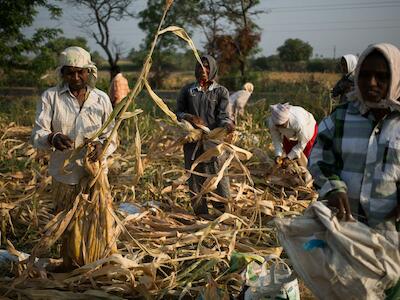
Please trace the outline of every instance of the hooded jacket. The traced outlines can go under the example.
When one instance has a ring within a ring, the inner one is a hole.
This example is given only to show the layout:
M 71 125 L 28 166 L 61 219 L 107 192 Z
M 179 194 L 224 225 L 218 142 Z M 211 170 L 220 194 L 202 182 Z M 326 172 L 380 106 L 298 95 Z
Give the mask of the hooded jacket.
M 229 116 L 229 93 L 226 88 L 218 84 L 215 80 L 218 71 L 216 62 L 214 58 L 208 55 L 204 55 L 201 60 L 207 60 L 210 68 L 209 77 L 209 81 L 213 81 L 206 91 L 202 90 L 197 82 L 190 83 L 182 88 L 178 97 L 176 114 L 178 119 L 182 119 L 185 113 L 194 115 L 200 117 L 205 123 L 208 128 L 212 130 L 217 127 L 222 127 L 227 123 L 232 122 Z

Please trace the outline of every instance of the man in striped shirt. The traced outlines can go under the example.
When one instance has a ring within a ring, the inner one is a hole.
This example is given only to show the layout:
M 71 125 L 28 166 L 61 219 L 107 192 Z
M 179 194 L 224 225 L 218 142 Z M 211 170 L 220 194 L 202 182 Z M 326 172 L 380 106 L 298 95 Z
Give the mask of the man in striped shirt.
M 395 224 L 399 222 L 400 212 L 399 200 L 400 166 L 400 53 L 398 48 L 390 44 L 377 44 L 369 47 L 360 58 L 355 75 L 355 89 L 351 101 L 340 106 L 328 117 L 321 122 L 316 142 L 311 154 L 309 162 L 310 171 L 314 178 L 314 183 L 319 191 L 320 199 L 328 199 L 328 206 L 338 208 L 338 218 L 343 217 L 347 220 L 351 220 L 353 215 L 371 227 L 389 230 L 395 230 Z
M 35 148 L 50 151 L 49 172 L 53 180 L 53 191 L 60 190 L 63 197 L 54 197 L 56 211 L 60 211 L 72 204 L 79 190 L 81 179 L 87 175 L 83 165 L 84 149 L 80 152 L 78 156 L 70 161 L 71 154 L 74 150 L 84 144 L 86 139 L 91 139 L 107 120 L 112 111 L 111 103 L 107 94 L 96 88 L 97 68 L 91 60 L 90 55 L 87 51 L 79 47 L 69 47 L 60 54 L 60 64 L 57 70 L 59 81 L 57 85 L 46 90 L 37 105 L 35 123 L 32 133 L 32 141 Z M 113 121 L 94 142 L 95 150 L 89 155 L 93 161 L 98 160 L 104 144 L 111 133 L 113 125 Z M 117 148 L 114 138 L 101 161 L 106 166 L 106 158 Z M 64 168 L 66 160 L 70 160 L 69 165 Z

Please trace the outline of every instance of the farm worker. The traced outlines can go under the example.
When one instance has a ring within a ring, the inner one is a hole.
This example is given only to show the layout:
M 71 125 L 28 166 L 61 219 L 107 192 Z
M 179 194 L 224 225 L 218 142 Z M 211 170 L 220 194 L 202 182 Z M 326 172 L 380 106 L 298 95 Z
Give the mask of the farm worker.
M 358 58 L 352 54 L 348 54 L 341 57 L 341 70 L 343 75 L 341 79 L 337 82 L 331 93 L 333 98 L 340 97 L 340 103 L 346 102 L 346 95 L 354 89 L 354 72 L 357 64 Z
M 113 106 L 114 107 L 123 99 L 127 96 L 130 90 L 129 86 L 128 81 L 121 72 L 119 66 L 115 66 L 112 70 L 112 74 L 114 75 L 110 84 L 109 93 L 110 99 Z
M 361 55 L 355 73 L 355 83 L 354 100 L 345 103 L 340 106 L 329 116 L 321 121 L 316 142 L 311 154 L 309 163 L 310 171 L 314 178 L 314 184 L 319 191 L 319 197 L 328 201 L 328 206 L 336 208 L 338 212 L 338 218 L 343 218 L 348 221 L 355 217 L 360 221 L 375 229 L 382 230 L 399 231 L 400 207 L 399 197 L 400 193 L 400 144 L 399 140 L 400 132 L 400 52 L 398 48 L 390 44 L 382 43 L 369 46 Z M 400 281 L 397 286 L 387 293 L 400 293 Z M 385 299 L 399 299 L 394 296 Z
M 64 164 L 70 157 L 73 150 L 83 144 L 87 138 L 91 138 L 102 126 L 108 118 L 112 111 L 112 105 L 107 94 L 95 88 L 97 76 L 97 68 L 91 60 L 90 54 L 85 50 L 79 47 L 67 47 L 60 55 L 60 61 L 57 70 L 59 82 L 56 86 L 49 88 L 43 93 L 37 106 L 35 122 L 32 134 L 33 147 L 50 151 L 49 172 L 53 181 L 52 186 L 53 196 L 56 212 L 70 208 L 80 190 L 80 183 L 86 174 L 82 162 L 84 152 L 79 153 L 79 156 L 70 161 L 66 169 L 64 169 Z M 103 144 L 110 135 L 112 128 L 111 124 L 94 142 L 95 149 L 89 154 L 89 158 L 94 161 L 98 160 L 100 154 L 103 148 Z M 114 140 L 108 148 L 101 162 L 105 163 L 106 157 L 112 153 L 116 148 Z M 64 263 L 68 254 L 63 253 Z M 63 246 L 63 251 L 68 251 L 68 247 Z
M 310 157 L 310 171 L 314 177 L 315 186 L 319 189 L 320 198 L 328 200 L 328 205 L 338 208 L 341 214 L 350 219 L 351 213 L 371 227 L 393 225 L 400 216 L 399 194 L 400 170 L 400 144 L 399 140 L 400 126 L 400 51 L 393 44 L 374 44 L 364 51 L 358 63 L 355 74 L 355 99 L 340 106 L 330 115 L 321 122 L 315 146 Z
M 254 85 L 252 83 L 248 82 L 244 84 L 242 89 L 230 95 L 229 99 L 231 110 L 231 118 L 235 120 L 236 123 L 238 115 L 243 116 L 245 107 L 254 89 Z
M 289 158 L 289 160 L 294 160 L 302 158 L 299 162 L 305 160 L 302 164 L 307 165 L 306 158 L 308 158 L 314 143 L 318 130 L 318 126 L 312 114 L 299 106 L 293 106 L 288 103 L 279 103 L 274 105 L 270 105 L 271 115 L 269 119 L 269 126 L 275 153 L 275 161 L 278 163 L 283 161 L 285 164 Z
M 200 125 L 206 126 L 211 130 L 220 127 L 225 127 L 229 133 L 233 133 L 235 126 L 229 116 L 229 93 L 227 89 L 216 82 L 217 70 L 217 65 L 215 59 L 208 55 L 206 55 L 201 58 L 204 68 L 204 70 L 198 62 L 195 68 L 195 72 L 196 82 L 184 86 L 181 90 L 177 100 L 177 110 L 176 114 L 179 120 L 186 120 L 195 126 Z M 197 147 L 197 143 L 187 143 L 184 146 L 185 169 L 190 169 L 194 161 L 206 150 L 206 146 L 202 144 Z M 214 158 L 211 162 L 199 164 L 194 171 L 210 174 L 216 174 L 220 168 L 221 164 L 221 158 Z M 192 197 L 200 192 L 205 179 L 204 177 L 192 174 L 189 180 L 189 187 Z M 208 209 L 206 200 L 203 196 L 200 200 L 192 200 L 192 206 L 196 215 L 208 215 Z M 230 191 L 229 178 L 224 176 L 218 185 L 216 193 L 221 196 L 228 199 L 230 198 Z M 224 204 L 217 202 L 212 202 L 213 206 L 219 210 L 224 211 Z

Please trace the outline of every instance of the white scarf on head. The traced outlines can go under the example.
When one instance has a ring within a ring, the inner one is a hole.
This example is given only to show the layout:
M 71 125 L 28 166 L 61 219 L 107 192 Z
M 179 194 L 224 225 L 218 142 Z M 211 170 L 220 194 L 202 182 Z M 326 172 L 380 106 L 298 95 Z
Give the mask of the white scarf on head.
M 59 82 L 63 82 L 62 74 L 61 71 L 64 66 L 68 66 L 80 68 L 84 68 L 89 70 L 89 76 L 88 85 L 94 89 L 97 78 L 97 68 L 93 62 L 91 61 L 91 57 L 89 52 L 80 47 L 74 46 L 73 47 L 69 47 L 64 50 L 60 55 L 59 60 L 59 65 L 56 70 L 58 76 Z
M 347 69 L 347 76 L 353 75 L 357 65 L 358 59 L 355 55 L 351 54 L 348 54 L 341 57 L 346 61 Z
M 270 104 L 271 114 L 271 119 L 274 125 L 281 125 L 285 123 L 289 120 L 289 112 L 290 104 L 288 103 L 283 103 L 285 104 L 277 103 L 279 104 L 271 105 Z
M 368 47 L 362 54 L 359 59 L 355 72 L 355 89 L 349 97 L 355 99 L 359 104 L 360 111 L 362 114 L 366 113 L 369 109 L 374 108 L 389 108 L 392 110 L 400 111 L 400 104 L 399 100 L 400 96 L 400 50 L 395 46 L 391 44 L 387 43 L 380 43 L 378 44 L 374 44 Z M 378 103 L 371 103 L 367 102 L 362 98 L 360 90 L 358 85 L 360 68 L 362 64 L 368 55 L 375 50 L 378 51 L 384 56 L 388 63 L 390 72 L 390 81 L 387 96 Z

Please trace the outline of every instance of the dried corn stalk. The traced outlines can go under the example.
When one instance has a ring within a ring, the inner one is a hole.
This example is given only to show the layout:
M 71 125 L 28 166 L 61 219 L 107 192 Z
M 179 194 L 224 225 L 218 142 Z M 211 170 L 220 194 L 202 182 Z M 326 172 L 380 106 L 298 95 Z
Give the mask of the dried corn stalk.
M 84 162 L 85 168 L 89 174 L 89 180 L 86 187 L 78 197 L 79 201 L 78 206 L 69 224 L 65 233 L 64 256 L 64 264 L 69 265 L 82 266 L 117 252 L 115 231 L 115 224 L 113 216 L 112 198 L 108 181 L 107 176 L 99 162 L 91 162 L 86 155 Z M 87 155 L 94 149 L 88 145 Z
M 35 246 L 29 259 L 28 264 L 28 268 L 20 279 L 22 280 L 29 276 L 30 272 L 34 269 L 34 263 L 35 259 L 45 252 L 59 239 L 63 237 L 62 255 L 64 260 L 64 266 L 68 268 L 75 266 L 81 266 L 99 259 L 116 252 L 116 236 L 115 223 L 113 215 L 112 199 L 107 176 L 99 162 L 92 162 L 88 159 L 88 155 L 94 148 L 90 143 L 87 147 L 87 152 L 84 158 L 84 166 L 89 175 L 81 186 L 81 191 L 72 203 L 67 207 L 56 215 L 44 228 L 42 237 Z

